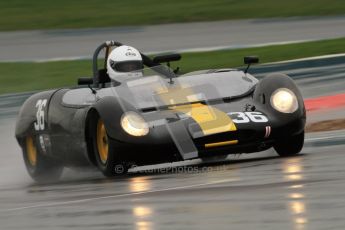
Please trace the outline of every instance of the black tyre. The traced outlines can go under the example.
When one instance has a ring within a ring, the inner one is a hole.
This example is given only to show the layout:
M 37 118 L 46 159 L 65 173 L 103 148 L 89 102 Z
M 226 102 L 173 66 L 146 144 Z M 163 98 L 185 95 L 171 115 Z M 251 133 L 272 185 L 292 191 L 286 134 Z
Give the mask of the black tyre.
M 36 146 L 38 141 L 32 136 L 27 136 L 25 140 L 23 151 L 23 156 L 26 167 L 29 174 L 36 182 L 41 183 L 49 183 L 58 181 L 60 178 L 64 167 L 51 159 L 43 155 L 40 151 Z
M 279 155 L 283 157 L 293 156 L 298 154 L 302 149 L 304 144 L 304 130 L 303 132 L 294 136 L 292 136 L 288 138 L 283 139 L 277 142 L 274 146 L 274 148 Z
M 116 147 L 116 141 L 109 138 L 107 134 L 105 124 L 99 116 L 96 116 L 95 122 L 92 122 L 92 126 L 91 131 L 92 133 L 93 151 L 95 155 L 96 164 L 100 171 L 107 177 L 112 177 L 117 175 L 126 174 L 129 168 L 126 163 L 119 160 L 119 153 Z

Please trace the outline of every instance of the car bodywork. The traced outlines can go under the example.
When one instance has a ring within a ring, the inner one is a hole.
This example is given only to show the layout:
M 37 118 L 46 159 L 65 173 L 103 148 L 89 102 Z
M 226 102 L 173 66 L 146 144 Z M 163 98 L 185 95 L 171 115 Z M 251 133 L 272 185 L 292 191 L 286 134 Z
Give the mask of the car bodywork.
M 143 70 L 143 77 L 128 79 L 115 83 L 106 78 L 105 70 L 98 70 L 96 58 L 102 48 L 120 44 L 108 41 L 96 50 L 94 58 L 94 75 L 92 88 L 57 89 L 38 93 L 30 97 L 21 108 L 16 125 L 16 137 L 20 145 L 24 149 L 26 136 L 33 136 L 36 147 L 44 155 L 65 166 L 74 167 L 88 166 L 96 164 L 94 148 L 92 142 L 92 124 L 97 114 L 104 122 L 109 140 L 117 143 L 117 150 L 121 162 L 131 162 L 136 165 L 153 164 L 236 153 L 249 153 L 267 149 L 273 146 L 276 141 L 304 132 L 306 115 L 302 96 L 292 79 L 282 74 L 273 74 L 259 80 L 248 73 L 234 69 L 203 70 L 177 76 L 171 70 L 160 64 L 155 63 L 144 55 L 144 62 L 149 68 Z M 273 108 L 270 99 L 272 94 L 279 88 L 289 89 L 297 96 L 298 109 L 292 113 L 282 113 Z M 147 135 L 138 137 L 130 135 L 121 127 L 121 118 L 128 110 L 140 114 L 150 127 Z

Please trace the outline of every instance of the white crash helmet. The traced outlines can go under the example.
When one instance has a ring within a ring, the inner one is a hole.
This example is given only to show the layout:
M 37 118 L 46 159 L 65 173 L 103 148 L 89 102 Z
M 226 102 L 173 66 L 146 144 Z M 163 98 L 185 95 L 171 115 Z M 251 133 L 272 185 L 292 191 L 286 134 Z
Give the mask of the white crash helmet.
M 111 79 L 118 82 L 122 82 L 126 80 L 130 77 L 142 77 L 143 61 L 140 52 L 136 49 L 129 46 L 123 45 L 113 49 L 109 55 L 107 61 L 107 73 Z

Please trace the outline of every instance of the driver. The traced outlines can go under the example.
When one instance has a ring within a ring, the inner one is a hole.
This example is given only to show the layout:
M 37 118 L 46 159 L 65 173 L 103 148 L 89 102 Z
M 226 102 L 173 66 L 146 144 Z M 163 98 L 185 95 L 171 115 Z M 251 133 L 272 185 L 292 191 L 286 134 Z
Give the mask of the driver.
M 107 64 L 107 72 L 112 81 L 122 82 L 131 77 L 139 77 L 143 76 L 143 61 L 140 52 L 136 49 L 129 46 L 123 45 L 118 47 L 117 47 L 112 50 L 108 57 Z

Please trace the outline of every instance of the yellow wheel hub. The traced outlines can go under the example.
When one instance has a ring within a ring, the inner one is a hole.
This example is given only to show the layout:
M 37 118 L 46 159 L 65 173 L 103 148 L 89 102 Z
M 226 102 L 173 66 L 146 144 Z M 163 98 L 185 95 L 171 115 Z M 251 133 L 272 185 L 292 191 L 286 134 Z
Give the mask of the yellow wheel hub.
M 37 160 L 37 150 L 34 144 L 33 138 L 30 136 L 29 135 L 26 139 L 26 152 L 28 160 L 31 166 L 36 166 Z
M 109 153 L 108 146 L 108 139 L 106 131 L 105 126 L 102 120 L 98 120 L 97 127 L 97 147 L 99 156 L 102 163 L 104 164 L 107 162 L 108 156 L 108 151 Z

